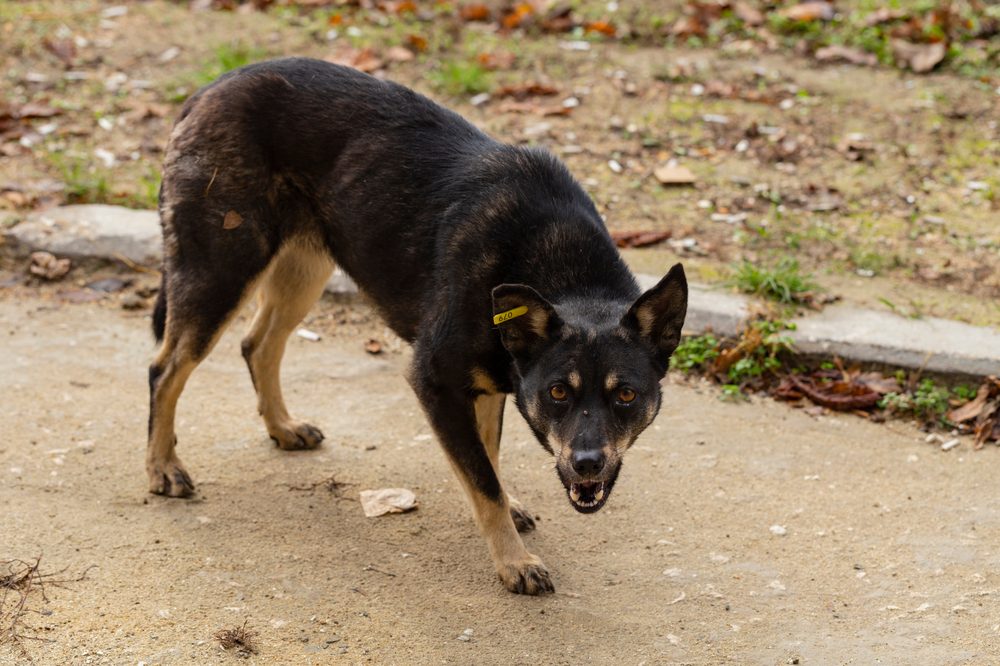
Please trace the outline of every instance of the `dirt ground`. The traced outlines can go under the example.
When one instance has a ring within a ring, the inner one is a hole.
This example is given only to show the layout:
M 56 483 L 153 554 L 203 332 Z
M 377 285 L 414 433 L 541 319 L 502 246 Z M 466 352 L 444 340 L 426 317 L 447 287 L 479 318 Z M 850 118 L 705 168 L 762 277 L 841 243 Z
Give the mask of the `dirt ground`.
M 821 64 L 788 48 L 767 48 L 761 41 L 728 39 L 705 49 L 661 37 L 625 38 L 626 26 L 671 25 L 689 4 L 681 1 L 534 3 L 573 6 L 590 19 L 604 18 L 619 27 L 619 37 L 499 30 L 494 23 L 458 20 L 452 7 L 471 3 L 409 2 L 277 2 L 269 11 L 198 11 L 191 7 L 234 6 L 239 2 L 141 2 L 115 7 L 93 0 L 0 3 L 0 69 L 6 71 L 0 105 L 0 217 L 8 207 L 15 221 L 35 208 L 67 201 L 105 201 L 154 208 L 162 153 L 183 98 L 228 68 L 267 57 L 302 55 L 350 63 L 418 89 L 505 142 L 540 144 L 561 157 L 595 200 L 611 231 L 668 231 L 672 236 L 653 250 L 634 250 L 629 260 L 649 273 L 660 273 L 681 258 L 700 282 L 726 283 L 743 259 L 765 266 L 792 259 L 825 291 L 861 306 L 912 316 L 937 316 L 1000 327 L 1000 98 L 995 70 L 980 77 L 962 76 L 950 65 L 925 76 L 888 68 Z M 653 175 L 656 167 L 673 160 L 692 171 L 696 181 L 689 187 L 663 187 Z M 541 83 L 556 94 L 518 101 L 503 96 L 504 87 Z M 873 12 L 883 4 L 865 0 L 835 2 L 840 12 Z M 19 119 L 3 131 L 4 105 Z M 492 94 L 490 101 L 473 105 L 474 92 Z M 890 2 L 910 9 L 928 2 Z M 554 106 L 560 115 L 538 115 Z
M 258 653 L 248 663 L 655 664 L 984 664 L 1000 660 L 1000 498 L 995 491 L 999 449 L 972 452 L 967 441 L 946 454 L 905 424 L 876 425 L 848 416 L 813 417 L 768 400 L 724 404 L 711 387 L 667 381 L 664 410 L 629 454 L 614 497 L 601 513 L 587 517 L 571 510 L 546 454 L 511 410 L 502 449 L 505 483 L 540 519 L 525 543 L 551 567 L 557 593 L 536 599 L 506 593 L 496 579 L 464 498 L 401 374 L 408 360 L 364 308 L 324 303 L 306 323 L 324 337 L 317 343 L 293 336 L 285 366 L 286 394 L 295 413 L 322 426 L 328 439 L 318 451 L 285 454 L 270 444 L 254 411 L 254 396 L 238 350 L 240 321 L 194 375 L 179 406 L 179 450 L 201 491 L 191 502 L 153 497 L 145 491 L 146 367 L 153 350 L 147 312 L 130 313 L 103 303 L 73 304 L 9 289 L 0 301 L 0 560 L 42 558 L 42 569 L 74 575 L 93 565 L 85 580 L 30 597 L 26 624 L 47 641 L 24 640 L 22 645 L 37 664 L 175 664 L 240 663 L 212 640 L 217 630 L 243 625 L 258 632 Z M 411 487 L 421 504 L 415 513 L 365 519 L 357 499 L 360 489 Z M 23 663 L 25 658 L 9 644 L 0 648 L 0 663 Z M 367 337 L 381 338 L 387 351 L 375 357 L 363 351 Z M 343 485 L 338 496 L 322 483 L 332 476 Z

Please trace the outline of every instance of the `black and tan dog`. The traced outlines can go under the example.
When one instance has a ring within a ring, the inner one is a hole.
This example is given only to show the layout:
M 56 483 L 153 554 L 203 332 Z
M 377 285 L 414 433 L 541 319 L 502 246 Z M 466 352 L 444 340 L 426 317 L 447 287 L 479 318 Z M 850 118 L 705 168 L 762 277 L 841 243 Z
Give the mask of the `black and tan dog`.
M 195 489 L 175 452 L 174 409 L 185 382 L 246 298 L 258 291 L 258 309 L 242 345 L 267 431 L 282 449 L 313 448 L 324 438 L 318 428 L 291 418 L 281 395 L 279 368 L 288 335 L 318 299 L 336 261 L 360 286 L 395 332 L 415 346 L 410 382 L 471 502 L 502 582 L 511 591 L 534 594 L 554 589 L 547 569 L 523 544 L 518 532 L 534 527 L 530 514 L 505 493 L 499 479 L 499 445 L 505 397 L 509 392 L 542 445 L 555 456 L 557 473 L 576 511 L 595 512 L 608 500 L 627 449 L 655 417 L 662 401 L 659 384 L 678 341 L 686 311 L 687 285 L 679 264 L 654 288 L 641 294 L 589 198 L 557 160 L 544 151 L 499 144 L 453 113 L 406 88 L 322 61 L 295 58 L 262 63 L 227 74 L 189 99 L 170 137 L 159 204 L 165 243 L 164 278 L 152 325 L 161 347 L 149 373 L 151 404 L 147 466 L 151 492 L 186 497 Z

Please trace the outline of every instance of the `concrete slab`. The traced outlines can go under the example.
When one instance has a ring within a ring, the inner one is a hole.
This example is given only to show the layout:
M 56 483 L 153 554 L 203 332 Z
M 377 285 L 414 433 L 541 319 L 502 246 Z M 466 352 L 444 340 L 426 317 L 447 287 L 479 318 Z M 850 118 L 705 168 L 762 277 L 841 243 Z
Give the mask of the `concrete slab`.
M 162 236 L 157 211 L 130 209 L 118 206 L 102 205 L 72 205 L 58 207 L 34 213 L 8 231 L 8 235 L 33 250 L 44 250 L 61 257 L 80 258 L 113 258 L 121 256 L 135 263 L 153 266 L 160 265 L 162 250 Z
M 853 360 L 884 363 L 907 368 L 923 368 L 936 372 L 984 376 L 1000 374 L 1000 331 L 937 318 L 908 319 L 892 314 L 840 305 L 836 305 L 795 320 L 798 329 L 790 334 L 800 352 L 834 355 Z
M 840 356 L 845 359 L 886 364 L 952 374 L 979 375 L 1000 374 L 1000 331 L 934 318 L 912 320 L 888 313 L 839 305 L 794 320 L 799 328 L 792 336 L 801 352 Z M 157 212 L 102 205 L 73 205 L 34 213 L 7 232 L 15 241 L 34 249 L 50 251 L 59 257 L 112 259 L 119 255 L 139 264 L 158 266 L 161 260 L 162 243 Z M 691 283 L 685 333 L 700 333 L 708 329 L 725 336 L 735 336 L 749 316 L 752 298 Z M 338 268 L 327 283 L 326 292 L 350 298 L 358 294 L 357 285 Z M 639 274 L 640 287 L 647 289 L 658 283 L 659 276 Z

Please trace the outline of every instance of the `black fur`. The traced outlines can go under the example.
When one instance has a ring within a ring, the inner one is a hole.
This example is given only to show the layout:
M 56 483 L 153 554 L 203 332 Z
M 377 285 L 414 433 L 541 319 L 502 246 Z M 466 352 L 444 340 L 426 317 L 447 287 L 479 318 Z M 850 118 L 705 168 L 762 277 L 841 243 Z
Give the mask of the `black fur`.
M 314 238 L 361 287 L 394 331 L 415 346 L 411 383 L 450 458 L 485 498 L 501 501 L 501 486 L 477 434 L 473 400 L 487 389 L 474 383 L 477 371 L 498 391 L 517 394 L 517 403 L 544 447 L 557 441 L 579 449 L 631 443 L 659 409 L 659 384 L 685 315 L 687 289 L 679 266 L 657 290 L 642 297 L 634 277 L 622 261 L 593 203 L 559 161 L 542 149 L 511 146 L 494 141 L 454 113 L 404 87 L 325 62 L 294 58 L 252 65 L 222 77 L 187 101 L 168 150 L 161 197 L 166 253 L 164 284 L 154 315 L 154 330 L 161 339 L 168 305 L 171 319 L 193 328 L 201 349 L 235 308 L 247 284 L 266 267 L 283 243 L 296 236 Z M 566 384 L 568 372 L 577 372 L 584 385 L 566 403 L 540 404 L 554 383 Z M 629 408 L 614 405 L 605 386 L 610 371 L 642 396 Z M 532 313 L 495 327 L 493 314 L 523 301 Z M 237 211 L 243 223 L 231 230 L 221 227 L 228 211 Z M 543 331 L 525 326 L 543 310 L 549 318 Z M 564 471 L 562 461 L 558 469 L 568 490 L 582 479 Z M 621 459 L 601 474 L 613 484 Z

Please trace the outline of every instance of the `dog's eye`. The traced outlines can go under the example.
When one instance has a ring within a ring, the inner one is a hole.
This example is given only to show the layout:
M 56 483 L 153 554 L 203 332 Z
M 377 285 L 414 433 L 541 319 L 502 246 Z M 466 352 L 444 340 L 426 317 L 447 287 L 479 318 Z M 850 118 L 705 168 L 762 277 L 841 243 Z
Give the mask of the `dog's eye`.
M 617 400 L 621 403 L 627 404 L 633 402 L 637 395 L 632 389 L 628 388 L 623 388 L 618 390 L 617 396 Z
M 553 400 L 560 402 L 564 401 L 568 397 L 568 393 L 565 387 L 561 384 L 555 384 L 550 388 L 549 393 Z

